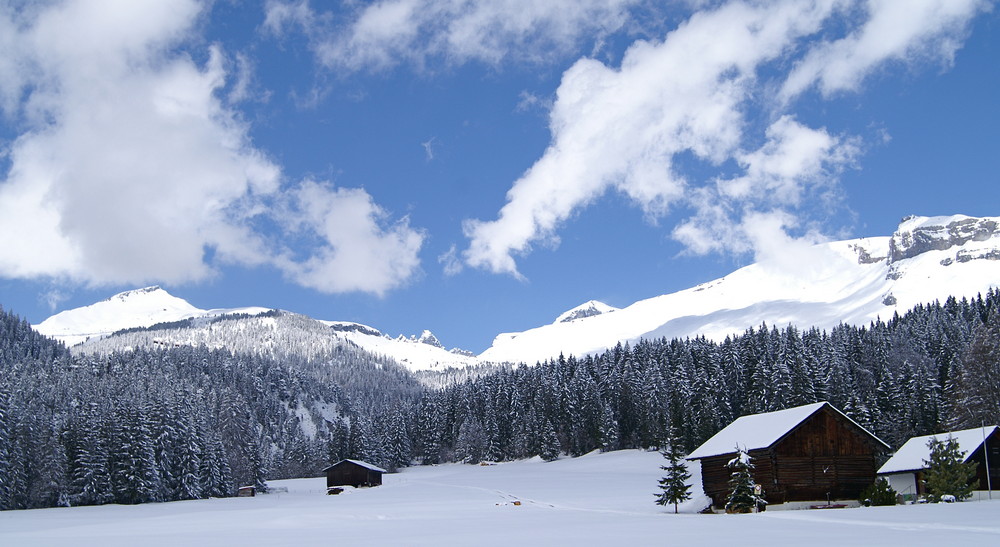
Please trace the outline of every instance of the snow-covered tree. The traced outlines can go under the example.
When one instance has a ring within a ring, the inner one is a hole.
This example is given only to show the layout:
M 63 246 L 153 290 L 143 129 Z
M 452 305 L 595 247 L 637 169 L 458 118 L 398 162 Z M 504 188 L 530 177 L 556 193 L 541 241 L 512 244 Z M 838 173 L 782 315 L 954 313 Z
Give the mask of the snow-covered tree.
M 691 499 L 690 486 L 687 482 L 691 477 L 683 458 L 685 453 L 681 450 L 679 437 L 673 429 L 662 448 L 661 453 L 668 463 L 660 468 L 668 473 L 658 481 L 661 491 L 657 496 L 656 503 L 660 505 L 674 504 L 674 513 L 678 513 L 678 504 Z
M 751 458 L 745 449 L 737 447 L 737 455 L 726 464 L 731 471 L 730 483 L 731 492 L 725 508 L 727 513 L 750 513 L 763 501 L 755 492 L 755 481 L 753 475 L 753 466 Z
M 486 447 L 486 440 L 484 431 L 482 426 L 476 418 L 472 417 L 463 422 L 459 429 L 459 433 L 456 441 L 455 452 L 455 456 L 458 461 L 465 463 L 478 463 L 482 460 Z
M 540 444 L 540 456 L 545 461 L 552 461 L 557 460 L 561 452 L 561 447 L 554 426 L 547 418 L 542 425 L 542 436 Z
M 923 461 L 927 469 L 925 473 L 925 484 L 930 495 L 939 500 L 945 495 L 952 495 L 960 501 L 971 496 L 972 491 L 976 489 L 979 481 L 975 479 L 978 462 L 973 461 L 964 462 L 965 452 L 961 451 L 957 440 L 950 436 L 944 441 L 934 438 L 927 442 L 930 449 L 929 460 Z

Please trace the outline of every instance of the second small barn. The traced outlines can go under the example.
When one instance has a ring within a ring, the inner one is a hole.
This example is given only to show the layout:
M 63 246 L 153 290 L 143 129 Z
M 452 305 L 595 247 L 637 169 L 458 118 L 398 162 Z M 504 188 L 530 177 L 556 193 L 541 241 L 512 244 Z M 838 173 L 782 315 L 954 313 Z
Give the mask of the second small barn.
M 327 475 L 327 487 L 343 486 L 366 487 L 378 486 L 382 484 L 382 474 L 387 472 L 384 469 L 359 460 L 345 459 L 322 470 Z
M 965 453 L 964 462 L 974 461 L 978 463 L 977 474 L 979 489 L 990 491 L 996 488 L 1000 474 L 1000 427 L 988 426 L 919 437 L 909 439 L 878 471 L 879 476 L 885 477 L 893 489 L 906 498 L 913 498 L 927 494 L 924 482 L 927 463 L 930 459 L 929 441 L 935 439 L 943 441 L 951 437 L 958 442 L 960 451 Z
M 862 489 L 874 483 L 879 461 L 891 447 L 825 401 L 779 411 L 740 417 L 688 455 L 687 460 L 700 460 L 704 492 L 712 498 L 714 507 L 724 508 L 730 492 L 729 480 L 732 473 L 726 465 L 736 454 L 738 446 L 748 452 L 755 467 L 753 474 L 769 504 L 834 500 L 857 500 Z

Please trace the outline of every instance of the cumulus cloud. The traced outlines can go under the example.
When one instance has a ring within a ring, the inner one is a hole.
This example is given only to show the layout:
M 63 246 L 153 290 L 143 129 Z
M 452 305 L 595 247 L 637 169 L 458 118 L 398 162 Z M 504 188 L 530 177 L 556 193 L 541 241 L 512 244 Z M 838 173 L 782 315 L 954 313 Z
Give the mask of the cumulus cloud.
M 964 28 L 982 3 L 968 2 L 966 7 L 945 7 L 946 2 L 928 2 L 904 16 L 904 29 L 881 41 L 874 38 L 897 7 L 905 11 L 910 3 L 872 2 L 869 6 L 847 0 L 793 1 L 759 3 L 734 1 L 697 12 L 659 42 L 637 41 L 628 49 L 618 68 L 592 59 L 581 59 L 565 72 L 550 113 L 551 142 L 541 157 L 513 184 L 495 220 L 467 220 L 464 228 L 470 244 L 462 255 L 467 265 L 519 277 L 515 257 L 531 252 L 533 245 L 558 243 L 558 229 L 564 221 L 611 190 L 629 196 L 649 217 L 656 218 L 678 209 L 691 212 L 677 223 L 672 235 L 694 253 L 765 251 L 752 221 L 764 222 L 770 233 L 805 229 L 799 215 L 803 209 L 836 194 L 836 178 L 862 152 L 859 139 L 806 125 L 787 109 L 787 97 L 819 81 L 824 89 L 848 89 L 888 61 L 925 57 L 931 49 L 946 57 L 960 44 Z M 847 28 L 845 40 L 826 42 L 815 39 Z M 835 70 L 827 61 L 835 56 L 842 67 Z M 866 44 L 882 44 L 860 55 Z
M 840 39 L 822 42 L 813 46 L 805 57 L 799 61 L 784 83 L 781 94 L 787 101 L 816 84 L 824 95 L 857 89 L 865 77 L 887 61 L 913 62 L 930 60 L 950 64 L 968 32 L 968 24 L 975 15 L 992 7 L 988 0 L 910 0 L 903 2 L 892 0 L 870 0 L 861 7 L 867 17 L 863 24 Z
M 430 60 L 459 65 L 473 60 L 494 66 L 508 59 L 538 63 L 572 51 L 587 37 L 599 42 L 602 35 L 619 30 L 628 20 L 628 9 L 640 0 L 549 0 L 542 2 L 531 0 L 383 0 L 364 4 L 348 15 L 344 23 L 335 23 L 330 14 L 315 12 L 306 0 L 295 2 L 269 2 L 264 28 L 276 35 L 281 35 L 293 29 L 302 29 L 310 36 L 319 59 L 327 66 L 352 70 L 383 70 L 404 62 L 424 67 Z
M 715 11 L 698 13 L 659 43 L 637 42 L 627 52 L 617 70 L 593 59 L 581 59 L 564 74 L 550 118 L 552 141 L 545 153 L 513 186 L 507 195 L 508 201 L 495 221 L 468 221 L 464 229 L 471 242 L 463 257 L 472 266 L 517 275 L 513 254 L 527 252 L 533 242 L 551 239 L 558 225 L 578 209 L 612 189 L 623 192 L 651 214 L 661 214 L 690 192 L 688 180 L 675 166 L 674 156 L 686 152 L 709 164 L 718 165 L 738 153 L 745 122 L 740 107 L 752 91 L 756 67 L 781 55 L 799 37 L 816 31 L 832 8 L 832 2 L 815 4 L 792 2 L 759 6 L 731 3 Z
M 201 15 L 202 4 L 191 0 L 139 2 L 76 1 L 0 10 L 1 39 L 9 48 L 0 61 L 0 97 L 6 117 L 19 131 L 8 152 L 9 168 L 0 184 L 0 275 L 17 278 L 51 277 L 87 284 L 200 281 L 214 275 L 219 264 L 272 265 L 321 290 L 359 290 L 380 293 L 405 281 L 413 270 L 419 233 L 411 230 L 406 259 L 384 258 L 388 265 L 368 282 L 317 282 L 307 273 L 325 271 L 330 275 L 345 275 L 344 261 L 358 259 L 358 266 L 378 271 L 370 256 L 341 251 L 340 268 L 324 268 L 324 260 L 314 257 L 302 265 L 291 261 L 280 235 L 261 233 L 253 227 L 264 216 L 295 206 L 298 195 L 315 187 L 308 184 L 295 191 L 282 187 L 281 167 L 253 145 L 248 135 L 249 128 L 225 97 L 238 100 L 246 98 L 247 64 L 237 60 L 237 84 L 226 92 L 227 67 L 233 64 L 218 46 L 209 46 L 203 65 L 182 49 Z M 332 236 L 317 214 L 339 212 L 334 206 L 315 212 L 308 227 L 324 242 L 323 252 L 350 246 Z M 367 197 L 368 224 L 385 216 Z M 337 203 L 341 194 L 317 194 L 317 204 Z M 383 235 L 369 226 L 358 237 Z M 409 229 L 404 223 L 389 233 L 405 235 Z M 355 200 L 368 196 L 361 190 L 355 190 Z
M 381 294 L 411 276 L 419 267 L 418 252 L 422 245 L 424 236 L 421 232 L 411 228 L 405 218 L 390 224 L 388 213 L 378 206 L 364 190 L 337 188 L 311 181 L 306 181 L 294 192 L 294 212 L 288 218 L 289 222 L 320 239 L 322 244 L 313 246 L 308 259 L 284 263 L 284 269 L 299 284 L 326 292 L 360 291 Z

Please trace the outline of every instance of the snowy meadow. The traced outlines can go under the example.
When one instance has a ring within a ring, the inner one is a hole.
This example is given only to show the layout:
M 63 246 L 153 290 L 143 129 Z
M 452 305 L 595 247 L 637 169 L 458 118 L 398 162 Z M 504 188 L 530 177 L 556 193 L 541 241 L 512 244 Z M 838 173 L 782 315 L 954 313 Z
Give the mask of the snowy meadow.
M 535 459 L 487 466 L 454 464 L 414 467 L 384 477 L 383 487 L 349 490 L 338 496 L 325 496 L 325 477 L 270 482 L 276 492 L 251 498 L 214 499 L 128 506 L 115 505 L 0 512 L 0 546 L 75 545 L 111 546 L 240 545 L 589 545 L 618 541 L 633 545 L 674 544 L 721 545 L 987 545 L 1000 543 L 1000 500 L 946 504 L 826 510 L 776 511 L 745 515 L 706 515 L 694 513 L 709 503 L 698 487 L 680 515 L 653 503 L 663 458 L 656 452 L 626 450 L 547 462 Z M 696 464 L 692 481 L 701 484 Z

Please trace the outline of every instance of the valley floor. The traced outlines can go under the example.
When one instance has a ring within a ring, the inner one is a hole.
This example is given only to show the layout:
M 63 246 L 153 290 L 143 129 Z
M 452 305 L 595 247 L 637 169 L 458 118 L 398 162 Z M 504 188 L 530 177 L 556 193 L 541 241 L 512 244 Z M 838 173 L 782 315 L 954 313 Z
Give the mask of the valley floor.
M 690 512 L 677 515 L 653 502 L 663 458 L 657 453 L 629 450 L 544 463 L 536 459 L 492 466 L 448 465 L 408 468 L 401 473 L 385 476 L 383 487 L 348 491 L 338 496 L 325 496 L 325 478 L 272 481 L 280 492 L 249 498 L 218 499 L 129 506 L 104 506 L 0 512 L 0 545 L 21 546 L 54 545 L 142 546 L 249 545 L 590 545 L 620 542 L 630 545 L 811 545 L 987 545 L 1000 543 L 1000 494 L 993 501 L 834 510 L 776 511 L 747 515 L 704 515 L 692 513 L 708 503 L 702 495 L 682 507 Z

